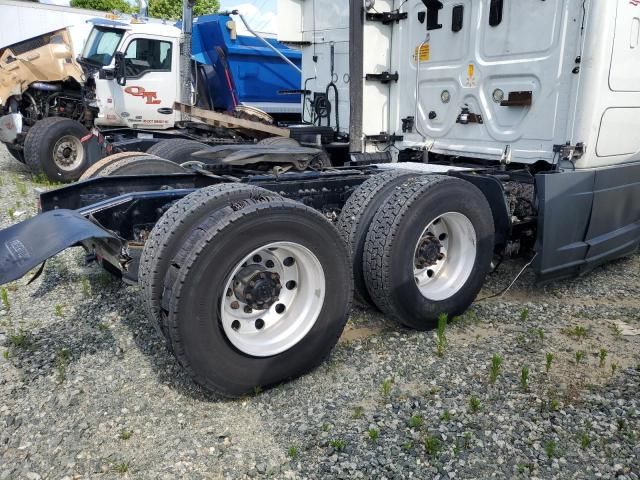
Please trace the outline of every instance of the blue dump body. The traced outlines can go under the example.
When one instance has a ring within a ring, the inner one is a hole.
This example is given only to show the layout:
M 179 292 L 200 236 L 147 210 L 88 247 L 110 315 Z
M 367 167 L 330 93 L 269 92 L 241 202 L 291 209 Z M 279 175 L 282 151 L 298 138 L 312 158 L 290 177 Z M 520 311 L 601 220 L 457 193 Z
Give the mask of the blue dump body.
M 250 36 L 237 36 L 235 40 L 231 38 L 231 32 L 227 25 L 233 18 L 223 15 L 207 15 L 195 19 L 193 24 L 192 53 L 194 60 L 201 64 L 200 68 L 213 108 L 232 111 L 237 104 L 253 105 L 270 113 L 300 112 L 301 99 L 299 95 L 282 95 L 277 92 L 285 90 L 297 90 L 301 88 L 301 75 L 257 38 Z M 296 65 L 301 67 L 302 53 L 272 39 L 266 39 Z

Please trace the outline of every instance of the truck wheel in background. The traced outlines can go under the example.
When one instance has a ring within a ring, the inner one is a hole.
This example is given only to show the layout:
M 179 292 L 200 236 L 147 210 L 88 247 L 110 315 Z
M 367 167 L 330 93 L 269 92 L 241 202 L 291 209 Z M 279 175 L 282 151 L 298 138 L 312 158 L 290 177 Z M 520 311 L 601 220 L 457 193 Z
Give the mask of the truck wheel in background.
M 364 248 L 368 231 L 375 214 L 392 192 L 417 174 L 409 172 L 400 172 L 394 171 L 373 176 L 357 188 L 344 205 L 336 226 L 338 230 L 350 249 L 354 275 L 354 298 L 359 302 L 365 305 L 376 306 L 369 294 L 364 280 L 363 263 Z
M 148 154 L 137 152 L 123 152 L 108 156 L 90 166 L 81 176 L 78 180 L 85 180 L 96 177 L 101 176 L 100 173 L 103 169 L 112 164 L 120 160 L 130 158 L 137 157 L 141 157 Z
M 329 354 L 344 329 L 351 303 L 352 291 L 351 271 L 347 247 L 334 227 L 318 212 L 302 204 L 288 200 L 274 199 L 266 202 L 245 202 L 218 210 L 192 232 L 195 242 L 188 238 L 172 262 L 166 276 L 162 305 L 175 355 L 194 380 L 208 390 L 225 396 L 236 397 L 298 377 L 319 365 Z
M 288 137 L 270 137 L 259 141 L 258 144 L 268 146 L 280 146 L 299 147 L 300 143 L 296 140 L 292 138 Z
M 271 198 L 282 198 L 278 195 L 263 188 L 242 184 L 220 184 L 199 190 L 173 204 L 154 227 L 145 243 L 139 266 L 138 280 L 147 312 L 150 319 L 163 337 L 167 338 L 166 329 L 161 312 L 161 303 L 165 276 L 171 262 L 184 243 L 184 238 L 208 216 L 220 209 L 245 201 L 266 201 Z
M 60 182 L 69 182 L 77 180 L 91 163 L 89 157 L 89 149 L 87 144 L 82 142 L 89 134 L 88 129 L 78 122 L 67 118 L 59 117 L 50 117 L 38 121 L 30 128 L 26 136 L 24 146 L 24 154 L 25 162 L 34 173 L 43 172 L 51 181 Z
M 138 175 L 159 175 L 181 173 L 187 172 L 183 167 L 173 162 L 151 155 L 144 154 L 136 156 L 121 159 L 111 163 L 104 168 L 99 172 L 98 176 L 115 176 Z
M 406 183 L 392 193 L 375 215 L 368 233 L 364 251 L 364 275 L 369 294 L 380 309 L 404 325 L 421 330 L 435 327 L 440 314 L 447 314 L 450 318 L 464 312 L 471 304 L 480 290 L 490 266 L 494 247 L 494 227 L 491 209 L 484 195 L 471 183 L 452 177 L 433 175 L 418 177 Z
M 186 139 L 169 139 L 165 140 L 162 140 L 151 147 L 146 151 L 148 153 L 173 162 L 179 164 L 194 161 L 191 157 L 192 154 L 210 148 L 209 145 L 194 140 Z

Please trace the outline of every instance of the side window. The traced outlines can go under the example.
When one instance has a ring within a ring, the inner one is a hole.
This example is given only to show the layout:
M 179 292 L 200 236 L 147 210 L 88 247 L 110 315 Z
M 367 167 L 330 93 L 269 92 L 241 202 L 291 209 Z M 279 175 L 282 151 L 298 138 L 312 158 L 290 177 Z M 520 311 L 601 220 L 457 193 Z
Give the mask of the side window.
M 125 62 L 127 77 L 133 78 L 142 76 L 145 72 L 170 72 L 172 59 L 172 46 L 170 42 L 142 38 L 132 40 L 127 47 L 125 54 Z

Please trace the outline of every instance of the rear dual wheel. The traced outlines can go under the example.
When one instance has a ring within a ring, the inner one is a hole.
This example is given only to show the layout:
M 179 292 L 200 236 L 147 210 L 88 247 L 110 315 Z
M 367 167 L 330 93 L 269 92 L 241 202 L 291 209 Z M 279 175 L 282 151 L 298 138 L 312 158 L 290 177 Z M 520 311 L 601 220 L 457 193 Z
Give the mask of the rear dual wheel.
M 333 226 L 319 213 L 299 203 L 257 192 L 243 200 L 212 202 L 204 209 L 189 207 L 178 222 L 193 225 L 173 235 L 172 247 L 165 252 L 163 264 L 165 271 L 159 310 L 167 337 L 178 360 L 194 380 L 209 390 L 227 396 L 238 396 L 300 376 L 321 363 L 336 343 L 345 325 L 351 302 L 351 273 L 346 246 Z M 143 293 L 149 306 L 148 286 L 142 281 Z

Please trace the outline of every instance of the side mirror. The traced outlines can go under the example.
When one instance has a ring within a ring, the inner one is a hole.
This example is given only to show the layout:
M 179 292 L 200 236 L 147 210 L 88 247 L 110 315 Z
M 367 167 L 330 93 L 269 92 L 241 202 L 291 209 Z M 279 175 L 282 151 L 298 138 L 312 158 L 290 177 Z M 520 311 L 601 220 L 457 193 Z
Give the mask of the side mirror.
M 121 52 L 116 52 L 115 57 L 115 79 L 118 84 L 122 86 L 126 86 L 126 70 L 124 54 Z

